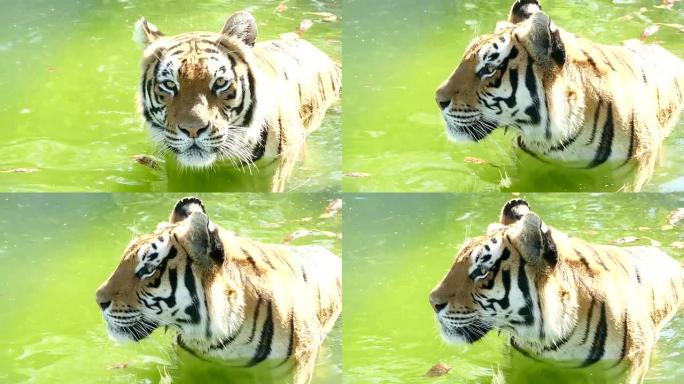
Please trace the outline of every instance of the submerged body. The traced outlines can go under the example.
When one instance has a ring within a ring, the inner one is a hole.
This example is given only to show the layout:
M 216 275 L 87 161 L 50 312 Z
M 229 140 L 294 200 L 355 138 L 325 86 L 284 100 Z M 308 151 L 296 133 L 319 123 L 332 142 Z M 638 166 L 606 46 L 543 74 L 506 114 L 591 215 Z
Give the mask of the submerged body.
M 633 180 L 625 186 L 627 190 L 639 191 L 651 177 L 663 143 L 680 117 L 684 101 L 684 62 L 657 45 L 646 45 L 636 42 L 621 46 L 601 45 L 567 32 L 553 25 L 536 0 L 519 0 L 513 6 L 508 22 L 499 23 L 494 34 L 478 37 L 468 48 L 462 62 L 453 74 L 437 91 L 437 100 L 440 105 L 449 137 L 455 140 L 480 141 L 500 126 L 508 126 L 518 133 L 517 144 L 522 150 L 543 161 L 551 161 L 574 167 L 593 168 L 604 165 L 614 168 L 636 167 Z
M 141 86 L 140 102 L 144 117 L 150 125 L 153 139 L 159 143 L 161 148 L 174 153 L 180 164 L 189 167 L 203 168 L 212 166 L 216 161 L 227 160 L 237 166 L 248 167 L 281 159 L 273 184 L 273 191 L 283 191 L 287 180 L 302 150 L 307 135 L 320 126 L 327 110 L 339 97 L 341 85 L 341 67 L 327 55 L 309 43 L 301 39 L 277 40 L 256 43 L 256 21 L 247 12 L 239 12 L 229 18 L 221 33 L 193 32 L 166 38 L 156 27 L 143 19 L 136 24 L 136 33 L 140 42 L 145 48 Z
M 185 198 L 177 204 L 168 223 L 162 223 L 155 232 L 136 239 L 128 247 L 120 264 L 109 279 L 98 289 L 97 299 L 107 323 L 107 330 L 113 338 L 140 341 L 162 325 L 178 330 L 178 345 L 199 357 L 215 358 L 250 367 L 260 363 L 270 362 L 289 371 L 294 369 L 294 383 L 305 384 L 311 381 L 320 346 L 342 311 L 341 260 L 321 246 L 289 246 L 262 244 L 221 229 L 208 220 L 201 202 L 194 198 Z
M 581 368 L 605 361 L 618 370 L 629 369 L 628 383 L 640 383 L 646 373 L 660 330 L 684 305 L 684 271 L 676 261 L 655 247 L 621 247 L 590 244 L 545 225 L 523 200 L 513 200 L 504 206 L 501 222 L 490 226 L 487 235 L 468 241 L 460 251 L 452 268 L 432 292 L 430 298 L 441 326 L 442 336 L 449 342 L 475 342 L 494 328 L 509 334 L 511 345 L 529 358 L 556 362 L 566 366 Z

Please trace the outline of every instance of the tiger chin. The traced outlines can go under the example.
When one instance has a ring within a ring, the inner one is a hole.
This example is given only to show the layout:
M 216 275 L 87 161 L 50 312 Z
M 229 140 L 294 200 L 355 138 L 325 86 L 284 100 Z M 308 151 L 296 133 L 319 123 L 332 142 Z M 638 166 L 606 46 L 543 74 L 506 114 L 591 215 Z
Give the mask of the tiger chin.
M 321 246 L 291 246 L 264 244 L 238 236 L 216 225 L 208 217 L 200 199 L 190 197 L 180 200 L 173 209 L 168 222 L 160 223 L 156 230 L 135 239 L 127 246 L 121 261 L 107 281 L 97 289 L 96 299 L 105 319 L 109 335 L 116 340 L 141 341 L 159 327 L 166 327 L 177 331 L 177 345 L 198 357 L 228 361 L 248 368 L 261 363 L 289 372 L 293 370 L 292 383 L 305 384 L 311 381 L 319 349 L 338 318 L 342 308 L 341 263 L 339 258 Z
M 652 176 L 663 142 L 679 119 L 683 105 L 684 83 L 684 62 L 656 44 L 629 43 L 622 46 L 601 45 L 563 30 L 552 22 L 537 0 L 517 0 L 511 9 L 508 21 L 499 22 L 494 33 L 476 38 L 468 47 L 461 62 L 450 77 L 437 89 L 436 97 L 449 139 L 459 142 L 476 142 L 484 139 L 498 127 L 506 127 L 517 133 L 517 145 L 523 151 L 538 159 L 567 166 L 591 169 L 605 164 L 616 170 L 618 174 L 633 173 L 633 178 L 622 188 L 626 191 L 640 191 Z
M 304 148 L 306 136 L 319 127 L 329 107 L 339 98 L 341 85 L 341 67 L 319 49 L 302 39 L 283 39 L 256 43 L 257 25 L 253 16 L 246 12 L 237 12 L 228 19 L 220 32 L 191 32 L 167 37 L 154 25 L 143 18 L 135 24 L 135 39 L 144 49 L 138 102 L 145 120 L 149 124 L 152 138 L 164 153 L 172 153 L 181 166 L 200 169 L 209 168 L 220 162 L 227 162 L 244 169 L 263 168 L 279 159 L 272 183 L 272 191 L 282 192 Z
M 628 369 L 627 383 L 641 383 L 647 371 L 660 329 L 684 307 L 684 270 L 676 261 L 656 247 L 621 247 L 592 244 L 546 225 L 523 199 L 514 199 L 503 207 L 499 223 L 489 225 L 486 235 L 466 241 L 446 275 L 430 294 L 429 301 L 434 310 L 444 340 L 450 343 L 475 343 L 493 329 L 509 335 L 510 345 L 527 357 L 575 368 L 587 367 L 605 361 L 618 375 Z

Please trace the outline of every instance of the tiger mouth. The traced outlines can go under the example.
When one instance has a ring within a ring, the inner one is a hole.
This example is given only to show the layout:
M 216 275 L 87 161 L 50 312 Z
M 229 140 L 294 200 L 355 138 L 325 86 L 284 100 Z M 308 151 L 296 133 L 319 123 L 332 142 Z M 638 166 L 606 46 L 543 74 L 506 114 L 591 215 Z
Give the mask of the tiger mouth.
M 441 322 L 442 334 L 444 340 L 449 343 L 465 342 L 469 344 L 472 344 L 481 339 L 492 329 L 492 327 L 480 321 L 463 326 L 456 327 L 452 326 L 449 326 Z
M 473 141 L 477 142 L 482 140 L 488 136 L 497 128 L 497 124 L 495 122 L 483 119 L 463 123 L 456 121 L 452 121 L 445 119 L 448 136 L 455 141 Z
M 137 342 L 149 336 L 159 325 L 155 322 L 144 319 L 139 319 L 128 325 L 121 325 L 108 321 L 108 332 L 111 337 L 118 340 L 122 339 L 127 340 L 132 340 Z

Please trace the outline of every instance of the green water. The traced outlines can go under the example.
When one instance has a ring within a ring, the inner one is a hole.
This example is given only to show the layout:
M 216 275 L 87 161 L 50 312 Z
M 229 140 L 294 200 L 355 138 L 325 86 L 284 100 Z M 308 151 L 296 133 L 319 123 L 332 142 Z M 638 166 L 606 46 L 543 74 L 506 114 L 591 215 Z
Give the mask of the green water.
M 123 250 L 134 235 L 153 230 L 160 221 L 166 220 L 171 209 L 181 195 L 161 194 L 1 194 L 0 199 L 0 268 L 0 325 L 0 383 L 158 383 L 163 375 L 167 383 L 271 383 L 269 372 L 263 369 L 228 369 L 219 364 L 203 362 L 174 347 L 172 331 L 165 335 L 162 329 L 156 330 L 151 337 L 136 344 L 116 345 L 108 339 L 103 320 L 94 299 L 95 291 L 118 264 Z M 301 228 L 340 232 L 341 218 L 318 219 L 332 196 L 321 194 L 292 194 L 285 196 L 258 194 L 240 194 L 220 195 L 200 194 L 213 221 L 225 228 L 264 242 L 279 242 L 289 233 Z M 339 383 L 341 372 L 341 320 L 325 342 L 318 361 L 314 383 Z M 296 244 L 319 244 L 340 255 L 340 240 L 310 237 L 297 240 Z
M 350 194 L 345 196 L 344 237 L 344 288 L 345 312 L 343 362 L 345 383 L 490 383 L 494 369 L 499 366 L 508 384 L 549 383 L 604 383 L 596 377 L 598 372 L 585 376 L 578 370 L 561 370 L 537 363 L 505 348 L 505 339 L 493 332 L 472 346 L 445 344 L 440 337 L 433 311 L 428 303 L 428 294 L 451 266 L 455 254 L 467 235 L 474 236 L 484 233 L 487 224 L 498 221 L 500 207 L 511 198 L 511 194 L 378 194 L 368 195 Z M 684 206 L 684 194 L 525 194 L 533 209 L 551 226 L 593 242 L 609 242 L 628 235 L 660 241 L 663 250 L 679 260 L 684 260 L 684 250 L 671 247 L 672 242 L 684 240 L 681 223 L 669 231 L 662 230 L 667 214 L 675 208 Z M 684 316 L 680 316 L 662 332 L 646 383 L 680 383 L 684 373 Z M 421 376 L 438 361 L 446 363 L 454 369 L 446 377 L 429 379 Z
M 196 173 L 178 170 L 173 159 L 167 159 L 167 166 L 155 171 L 133 162 L 129 157 L 140 154 L 155 154 L 155 149 L 136 109 L 135 99 L 140 76 L 141 49 L 132 40 L 133 23 L 143 15 L 168 35 L 194 30 L 219 31 L 227 17 L 235 11 L 248 9 L 256 16 L 261 40 L 276 38 L 282 33 L 296 30 L 301 20 L 307 18 L 315 21 L 304 37 L 336 59 L 341 55 L 341 22 L 327 23 L 306 12 L 325 12 L 340 13 L 340 3 L 334 1 L 290 0 L 286 11 L 279 14 L 274 12 L 279 2 L 261 0 L 215 1 L 67 1 L 29 0 L 3 2 L 0 17 L 0 99 L 0 152 L 0 171 L 22 168 L 37 169 L 32 173 L 0 173 L 0 191 L 268 191 L 271 170 L 266 169 L 254 176 L 230 169 Z M 330 110 L 321 128 L 309 137 L 307 157 L 292 177 L 288 189 L 301 192 L 336 191 L 340 189 L 341 167 L 341 112 L 339 103 Z
M 506 19 L 513 0 L 441 0 L 417 2 L 412 0 L 344 0 L 344 47 L 345 83 L 343 144 L 344 148 L 344 171 L 367 173 L 368 177 L 343 179 L 344 191 L 373 192 L 393 191 L 416 192 L 485 192 L 505 189 L 500 180 L 508 175 L 511 183 L 508 191 L 616 191 L 624 180 L 614 179 L 610 173 L 572 170 L 544 164 L 513 148 L 514 134 L 504 135 L 501 129 L 482 143 L 458 145 L 448 142 L 434 96 L 437 86 L 449 76 L 458 64 L 468 43 L 476 36 L 492 32 L 497 21 Z M 574 1 L 547 0 L 542 4 L 555 23 L 568 30 L 604 43 L 618 44 L 624 40 L 639 37 L 644 29 L 655 22 L 684 24 L 684 8 L 678 5 L 671 11 L 654 8 L 662 1 L 648 0 L 580 0 Z M 680 122 L 665 143 L 665 158 L 646 191 L 684 191 L 684 122 Z M 678 29 L 664 27 L 649 40 L 661 42 L 665 47 L 684 59 L 684 39 Z M 485 166 L 463 162 L 466 156 L 481 158 L 497 166 Z M 621 16 L 637 11 L 646 6 L 648 11 L 630 21 L 618 21 Z

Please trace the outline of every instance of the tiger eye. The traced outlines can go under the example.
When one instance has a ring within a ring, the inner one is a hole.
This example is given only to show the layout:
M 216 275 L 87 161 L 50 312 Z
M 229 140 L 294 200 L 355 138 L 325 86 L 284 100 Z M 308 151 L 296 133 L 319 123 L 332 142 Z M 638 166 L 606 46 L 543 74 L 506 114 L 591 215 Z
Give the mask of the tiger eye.
M 164 81 L 163 84 L 165 87 L 171 90 L 175 89 L 176 84 L 173 81 L 167 80 L 168 81 Z
M 221 87 L 225 86 L 227 82 L 225 78 L 220 78 L 216 80 L 215 83 L 216 86 Z

